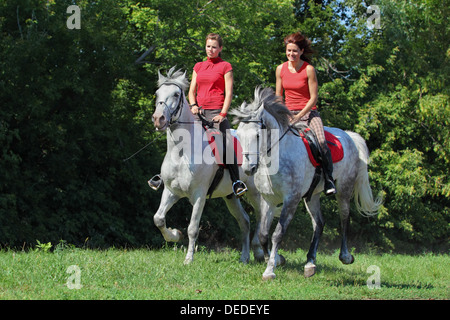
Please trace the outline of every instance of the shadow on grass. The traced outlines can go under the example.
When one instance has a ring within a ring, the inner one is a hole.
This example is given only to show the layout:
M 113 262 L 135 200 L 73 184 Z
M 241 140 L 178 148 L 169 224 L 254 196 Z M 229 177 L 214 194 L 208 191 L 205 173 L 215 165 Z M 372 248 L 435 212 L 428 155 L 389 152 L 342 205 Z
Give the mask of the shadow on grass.
M 349 268 L 343 264 L 340 266 L 332 265 L 326 262 L 321 263 L 316 265 L 316 272 L 314 276 L 307 278 L 313 281 L 318 278 L 328 281 L 330 286 L 341 287 L 363 287 L 367 285 L 367 281 L 371 274 L 360 270 L 359 272 Z M 381 278 L 381 288 L 402 289 L 421 289 L 430 290 L 436 287 L 429 283 L 424 284 L 420 282 L 404 283 L 396 283 L 392 281 L 384 281 Z M 303 274 L 306 261 L 292 260 L 286 260 L 286 264 L 277 268 L 298 272 L 299 274 Z

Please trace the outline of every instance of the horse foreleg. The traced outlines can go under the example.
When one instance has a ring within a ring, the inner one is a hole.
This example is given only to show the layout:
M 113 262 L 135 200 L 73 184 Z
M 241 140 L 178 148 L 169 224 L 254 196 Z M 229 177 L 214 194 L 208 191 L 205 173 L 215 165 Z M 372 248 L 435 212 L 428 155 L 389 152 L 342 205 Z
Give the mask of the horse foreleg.
M 254 209 L 256 217 L 256 229 L 254 230 L 254 234 L 251 243 L 252 251 L 253 249 L 254 259 L 259 262 L 264 261 L 264 252 L 260 242 L 259 234 L 260 229 L 261 213 L 261 209 L 263 206 L 265 201 L 259 193 L 254 186 L 247 191 L 247 198 L 250 203 Z
M 260 226 L 258 227 L 258 231 L 259 241 L 263 250 L 265 261 L 268 261 L 270 253 L 269 248 L 269 240 L 268 242 L 270 228 L 273 220 L 274 216 L 273 208 L 267 202 L 263 201 L 260 208 L 261 209 L 260 218 Z
M 169 190 L 165 188 L 162 195 L 160 205 L 156 213 L 153 218 L 155 224 L 161 232 L 165 240 L 171 242 L 178 242 L 182 238 L 182 234 L 179 230 L 175 229 L 167 228 L 166 225 L 166 214 L 170 209 L 179 199 L 179 197 L 175 195 Z
M 224 199 L 229 210 L 232 215 L 234 216 L 238 223 L 241 231 L 242 246 L 242 250 L 241 254 L 240 261 L 244 263 L 248 263 L 250 259 L 250 222 L 249 218 L 247 214 L 243 208 L 239 200 L 233 195 L 230 199 L 225 197 Z
M 276 275 L 275 275 L 274 271 L 277 264 L 278 250 L 280 246 L 283 237 L 295 213 L 296 208 L 298 204 L 299 200 L 295 201 L 285 202 L 283 207 L 279 221 L 272 236 L 272 248 L 266 270 L 263 274 L 263 280 L 267 280 L 274 279 Z
M 320 208 L 320 195 L 316 193 L 309 202 L 305 202 L 306 207 L 310 215 L 312 220 L 313 230 L 313 235 L 309 250 L 307 256 L 307 262 L 304 269 L 304 277 L 310 277 L 314 275 L 316 268 L 315 261 L 320 238 L 323 231 L 324 225 L 324 220 Z
M 193 261 L 193 257 L 195 249 L 195 244 L 198 236 L 199 230 L 200 219 L 201 219 L 203 209 L 205 204 L 206 198 L 204 195 L 203 197 L 199 197 L 195 200 L 193 204 L 193 208 L 190 222 L 188 228 L 188 235 L 189 239 L 188 250 L 185 259 L 184 264 L 189 264 Z

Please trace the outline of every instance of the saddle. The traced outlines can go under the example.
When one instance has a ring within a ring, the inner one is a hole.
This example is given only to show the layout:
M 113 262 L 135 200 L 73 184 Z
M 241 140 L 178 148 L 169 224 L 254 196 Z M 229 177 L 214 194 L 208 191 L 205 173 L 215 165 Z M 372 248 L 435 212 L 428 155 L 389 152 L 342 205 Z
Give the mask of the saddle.
M 302 125 L 294 127 L 298 130 L 299 135 L 303 142 L 308 153 L 309 158 L 311 162 L 314 167 L 319 167 L 322 161 L 319 143 L 315 134 L 311 128 Z M 331 153 L 333 163 L 336 163 L 342 160 L 344 156 L 343 148 L 341 143 L 337 137 L 328 131 L 324 130 L 326 142 Z
M 207 192 L 207 194 L 211 199 L 212 194 L 219 184 L 223 177 L 226 164 L 231 164 L 236 162 L 238 166 L 241 166 L 243 162 L 243 154 L 241 145 L 235 129 L 230 129 L 232 143 L 227 143 L 221 131 L 214 127 L 214 123 L 207 120 L 203 115 L 199 114 L 200 119 L 207 138 L 216 162 L 219 166 L 219 167 L 215 175 Z M 226 147 L 224 149 L 224 142 Z
M 217 164 L 222 167 L 225 167 L 226 164 L 231 164 L 236 161 L 239 167 L 241 166 L 243 161 L 242 147 L 236 133 L 236 130 L 230 128 L 232 143 L 226 143 L 226 148 L 223 147 L 225 141 L 222 133 L 218 129 L 212 128 L 205 128 L 205 132 L 207 136 L 209 144 L 211 148 Z M 236 160 L 234 159 L 236 154 Z
M 199 113 L 198 116 L 202 123 L 202 126 L 206 133 L 209 144 L 211 148 L 217 164 L 221 167 L 225 167 L 226 164 L 231 164 L 236 161 L 239 167 L 243 162 L 243 158 L 242 147 L 235 129 L 230 129 L 231 136 L 232 142 L 225 143 L 226 149 L 223 147 L 225 140 L 223 136 L 222 132 L 214 127 L 214 122 L 207 120 L 203 115 Z M 235 160 L 234 155 L 237 155 Z
M 303 197 L 308 202 L 311 198 L 314 190 L 320 181 L 322 174 L 322 167 L 321 169 L 322 158 L 319 144 L 316 136 L 314 132 L 307 126 L 302 124 L 298 124 L 293 128 L 298 129 L 298 133 L 304 144 L 308 154 L 310 160 L 312 164 L 315 168 L 314 176 L 309 189 Z M 339 162 L 343 159 L 344 155 L 342 144 L 336 136 L 325 130 L 324 131 L 325 137 L 328 147 L 330 151 L 333 163 Z

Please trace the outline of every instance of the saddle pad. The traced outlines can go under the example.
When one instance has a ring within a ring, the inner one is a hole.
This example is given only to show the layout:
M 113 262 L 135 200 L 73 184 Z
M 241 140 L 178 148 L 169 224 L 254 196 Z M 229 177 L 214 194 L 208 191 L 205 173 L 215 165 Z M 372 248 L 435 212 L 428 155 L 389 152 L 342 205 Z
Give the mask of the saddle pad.
M 226 160 L 230 159 L 231 163 L 232 163 L 234 157 L 232 154 L 233 151 L 236 155 L 236 157 L 238 166 L 241 166 L 243 162 L 243 158 L 242 147 L 234 129 L 230 129 L 232 136 L 233 142 L 233 146 L 227 146 L 227 151 L 226 149 L 227 156 L 225 156 L 225 161 L 223 161 L 224 157 L 223 142 L 222 133 L 216 129 L 211 128 L 206 130 L 207 138 L 211 148 L 216 160 L 216 163 L 220 166 L 224 166 L 227 162 Z
M 332 156 L 332 160 L 334 164 L 342 160 L 344 155 L 343 148 L 341 143 L 338 138 L 329 132 L 328 131 L 324 131 L 326 140 Z M 309 156 L 310 160 L 314 167 L 317 167 L 321 165 L 316 161 L 316 160 L 313 155 L 310 148 L 309 143 L 301 131 L 300 130 L 300 135 L 304 143 Z

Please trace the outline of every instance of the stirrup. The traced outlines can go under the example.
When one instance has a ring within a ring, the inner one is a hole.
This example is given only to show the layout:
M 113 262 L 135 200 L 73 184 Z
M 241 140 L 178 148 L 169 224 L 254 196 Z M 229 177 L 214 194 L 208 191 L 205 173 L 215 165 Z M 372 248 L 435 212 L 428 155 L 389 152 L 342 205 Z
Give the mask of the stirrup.
M 234 195 L 239 198 L 240 197 L 245 194 L 245 193 L 248 189 L 245 183 L 240 180 L 238 180 L 234 182 L 232 187 Z M 235 190 L 236 184 L 237 186 L 237 190 Z M 241 187 L 238 186 L 241 185 Z
M 148 183 L 150 187 L 151 188 L 156 191 L 160 188 L 163 183 L 162 179 L 160 174 L 158 174 L 154 176 L 149 180 L 148 179 Z
M 330 181 L 329 183 L 328 181 L 328 186 L 327 188 L 327 183 L 326 181 L 324 191 L 326 196 L 330 196 L 336 194 L 336 188 L 334 184 Z

